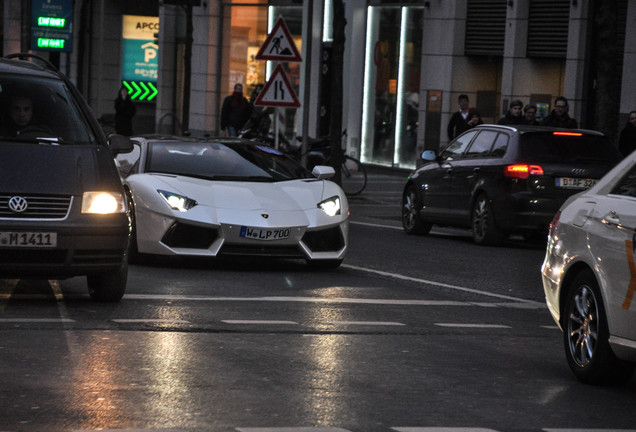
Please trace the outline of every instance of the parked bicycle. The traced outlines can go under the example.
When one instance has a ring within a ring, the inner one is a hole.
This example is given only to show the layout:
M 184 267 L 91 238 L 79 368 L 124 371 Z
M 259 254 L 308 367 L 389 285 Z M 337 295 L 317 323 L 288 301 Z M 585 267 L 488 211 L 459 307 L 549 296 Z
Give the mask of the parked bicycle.
M 316 139 L 312 138 L 308 139 L 308 150 L 302 155 L 302 137 L 296 137 L 292 150 L 287 152 L 293 155 L 297 160 L 301 160 L 303 155 L 307 158 L 307 167 L 310 169 L 317 165 L 331 165 L 331 159 L 332 155 L 329 137 L 325 137 Z M 359 194 L 365 189 L 367 182 L 367 174 L 364 165 L 357 159 L 343 153 L 341 168 L 341 186 L 347 196 L 354 196 Z
M 298 137 L 291 143 L 283 136 L 279 136 L 279 150 L 287 154 L 291 157 L 300 162 L 305 155 L 307 163 L 307 167 L 310 171 L 317 165 L 331 165 L 331 147 L 329 137 L 317 138 L 310 138 L 308 141 L 308 149 L 304 154 L 302 151 L 302 137 Z M 364 165 L 357 159 L 343 153 L 341 168 L 341 186 L 347 196 L 354 196 L 359 194 L 365 189 L 367 182 L 367 174 Z M 265 133 L 259 133 L 250 125 L 246 125 L 239 135 L 244 138 L 257 140 L 273 147 L 275 144 L 275 135 L 269 132 Z M 346 135 L 346 130 L 342 135 Z

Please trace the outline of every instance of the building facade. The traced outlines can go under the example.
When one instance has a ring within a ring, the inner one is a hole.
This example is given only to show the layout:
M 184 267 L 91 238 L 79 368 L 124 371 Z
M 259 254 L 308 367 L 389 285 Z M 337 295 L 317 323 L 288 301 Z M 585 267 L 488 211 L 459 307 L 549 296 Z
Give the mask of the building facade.
M 495 122 L 505 114 L 510 100 L 539 104 L 539 115 L 548 115 L 557 96 L 568 98 L 570 113 L 585 128 L 601 130 L 615 140 L 630 111 L 636 109 L 636 53 L 636 0 L 436 0 L 416 1 L 344 0 L 346 25 L 343 70 L 342 127 L 347 130 L 343 143 L 346 152 L 368 163 L 401 168 L 413 168 L 417 154 L 424 149 L 436 149 L 448 142 L 446 128 L 449 118 L 458 108 L 458 95 L 468 94 L 471 106 L 480 110 L 484 122 Z M 114 111 L 113 102 L 124 75 L 123 16 L 158 17 L 156 99 L 138 102 L 134 133 L 188 133 L 195 136 L 218 135 L 221 102 L 240 81 L 248 98 L 256 85 L 266 83 L 276 63 L 254 58 L 278 19 L 282 16 L 303 61 L 280 62 L 302 107 L 277 109 L 271 123 L 291 138 L 305 134 L 314 137 L 328 133 L 333 65 L 330 61 L 333 44 L 333 0 L 189 0 L 138 1 L 108 0 L 75 0 L 73 7 L 73 51 L 67 52 L 31 51 L 50 59 L 74 80 L 99 118 L 107 124 Z M 4 0 L 2 54 L 29 50 L 29 28 L 32 0 Z

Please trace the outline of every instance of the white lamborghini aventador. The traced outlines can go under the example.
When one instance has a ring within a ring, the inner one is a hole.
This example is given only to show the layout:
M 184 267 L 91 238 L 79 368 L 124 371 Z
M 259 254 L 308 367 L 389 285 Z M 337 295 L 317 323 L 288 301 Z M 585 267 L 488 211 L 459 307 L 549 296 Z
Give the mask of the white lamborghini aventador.
M 119 155 L 117 160 L 131 209 L 133 233 L 130 251 L 132 256 L 138 253 L 168 255 L 210 256 L 241 255 L 269 256 L 305 259 L 312 267 L 331 268 L 339 266 L 347 252 L 349 208 L 347 198 L 340 187 L 327 179 L 334 175 L 333 167 L 317 166 L 311 173 L 295 161 L 273 148 L 251 141 L 230 138 L 208 139 L 177 137 L 148 136 L 133 138 L 135 149 L 132 153 Z

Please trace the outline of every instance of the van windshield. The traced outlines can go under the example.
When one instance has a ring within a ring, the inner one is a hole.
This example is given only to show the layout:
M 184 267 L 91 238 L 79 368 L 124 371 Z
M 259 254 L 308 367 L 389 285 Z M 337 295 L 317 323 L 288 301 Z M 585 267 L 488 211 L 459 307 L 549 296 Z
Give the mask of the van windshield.
M 91 129 L 68 88 L 63 81 L 38 77 L 20 76 L 13 74 L 0 74 L 0 137 L 17 141 L 34 142 L 56 144 L 87 144 L 95 142 L 95 137 Z
M 585 163 L 604 162 L 617 163 L 621 158 L 619 152 L 609 141 L 605 136 L 587 134 L 577 135 L 556 135 L 552 132 L 542 132 L 540 133 L 528 133 L 521 135 L 520 139 L 522 156 L 537 163 L 562 162 L 576 162 Z

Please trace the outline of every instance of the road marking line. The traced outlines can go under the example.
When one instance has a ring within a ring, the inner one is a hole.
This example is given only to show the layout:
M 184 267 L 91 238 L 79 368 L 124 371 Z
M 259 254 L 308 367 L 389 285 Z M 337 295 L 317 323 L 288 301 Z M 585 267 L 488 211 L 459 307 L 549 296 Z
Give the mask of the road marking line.
M 578 428 L 565 428 L 567 429 L 559 428 L 543 428 L 542 430 L 546 432 L 636 432 L 636 429 L 608 429 Z
M 119 323 L 156 323 L 177 324 L 189 324 L 191 321 L 183 320 L 158 319 L 112 319 L 111 321 Z
M 407 281 L 421 283 L 471 293 L 514 301 L 524 303 L 541 305 L 542 307 L 546 307 L 544 303 L 526 299 L 483 291 L 439 282 L 392 273 L 363 267 L 345 264 L 342 264 L 341 267 L 379 275 Z
M 272 324 L 273 325 L 298 325 L 298 322 L 288 321 L 264 320 L 222 320 L 222 323 L 233 324 L 266 325 Z
M 400 432 L 464 432 L 497 432 L 496 430 L 484 428 L 448 427 L 394 427 L 390 429 Z
M 249 427 L 247 428 L 234 428 L 240 432 L 350 432 L 349 430 L 340 428 L 326 427 Z
M 67 318 L 0 318 L 0 322 L 5 323 L 16 323 L 14 322 L 23 323 L 58 323 L 71 322 L 75 322 L 75 320 Z
M 294 302 L 317 303 L 350 304 L 404 305 L 413 306 L 455 306 L 460 307 L 473 306 L 486 307 L 490 308 L 495 307 L 519 308 L 523 309 L 538 308 L 546 308 L 545 304 L 536 302 L 530 302 L 526 300 L 522 303 L 503 303 L 481 302 L 467 302 L 444 300 L 440 301 L 428 300 L 409 300 L 354 298 L 329 298 L 307 297 L 274 296 L 264 297 L 213 297 L 199 296 L 147 294 L 125 294 L 126 300 L 154 300 L 177 301 L 216 301 L 220 302 L 225 301 L 248 302 L 262 301 L 263 302 Z
M 392 322 L 370 321 L 334 321 L 327 324 L 338 325 L 351 325 L 374 326 L 405 326 L 405 324 L 397 322 Z
M 348 223 L 355 225 L 361 225 L 365 226 L 374 227 L 384 228 L 396 230 L 402 230 L 404 229 L 400 226 L 392 226 L 380 224 L 368 223 L 355 221 L 351 221 Z
M 490 324 L 475 324 L 453 323 L 433 323 L 437 326 L 443 327 L 458 328 L 512 328 L 506 325 Z

